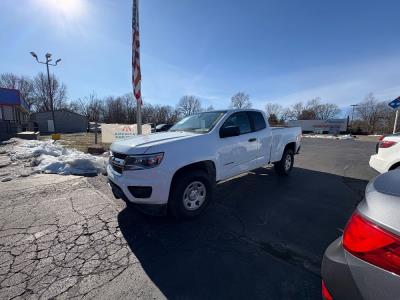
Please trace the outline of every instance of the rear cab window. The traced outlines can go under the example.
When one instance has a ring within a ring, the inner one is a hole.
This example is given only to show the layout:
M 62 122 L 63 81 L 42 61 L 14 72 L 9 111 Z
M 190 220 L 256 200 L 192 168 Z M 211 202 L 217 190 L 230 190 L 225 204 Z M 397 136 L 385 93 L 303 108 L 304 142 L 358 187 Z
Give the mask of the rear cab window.
M 266 124 L 265 119 L 261 112 L 253 111 L 249 111 L 248 113 L 253 123 L 254 129 L 254 131 L 259 131 L 264 129 L 267 127 Z

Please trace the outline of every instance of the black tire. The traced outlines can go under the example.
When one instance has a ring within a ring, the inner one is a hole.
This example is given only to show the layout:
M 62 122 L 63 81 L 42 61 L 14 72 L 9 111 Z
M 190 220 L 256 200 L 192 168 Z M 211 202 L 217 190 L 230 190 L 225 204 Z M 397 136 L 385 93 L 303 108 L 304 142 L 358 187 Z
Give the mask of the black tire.
M 279 162 L 274 163 L 274 167 L 277 174 L 281 176 L 288 176 L 290 173 L 293 167 L 294 161 L 294 153 L 292 149 L 285 149 L 282 158 Z
M 184 219 L 195 217 L 202 213 L 212 198 L 213 188 L 209 175 L 205 171 L 199 170 L 194 170 L 179 174 L 177 178 L 175 179 L 171 188 L 170 196 L 168 204 L 169 211 L 174 217 Z M 192 186 L 194 189 L 198 188 L 198 198 L 191 199 L 186 197 Z M 198 202 L 197 199 L 202 199 L 201 191 L 205 191 L 204 199 Z M 188 207 L 192 203 L 193 207 Z

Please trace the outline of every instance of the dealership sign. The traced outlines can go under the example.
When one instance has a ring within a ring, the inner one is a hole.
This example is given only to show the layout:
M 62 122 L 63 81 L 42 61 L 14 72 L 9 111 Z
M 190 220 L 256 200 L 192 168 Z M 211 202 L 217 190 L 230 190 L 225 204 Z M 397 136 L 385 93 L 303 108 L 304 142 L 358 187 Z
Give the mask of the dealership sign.
M 400 97 L 397 98 L 389 103 L 388 105 L 393 109 L 396 110 L 400 108 Z
M 124 140 L 133 137 L 137 135 L 137 125 L 135 124 L 131 125 L 117 124 L 101 124 L 102 136 L 102 143 L 111 143 L 118 140 Z M 151 125 L 145 124 L 143 125 L 142 126 L 142 131 L 143 135 L 147 135 L 151 133 Z

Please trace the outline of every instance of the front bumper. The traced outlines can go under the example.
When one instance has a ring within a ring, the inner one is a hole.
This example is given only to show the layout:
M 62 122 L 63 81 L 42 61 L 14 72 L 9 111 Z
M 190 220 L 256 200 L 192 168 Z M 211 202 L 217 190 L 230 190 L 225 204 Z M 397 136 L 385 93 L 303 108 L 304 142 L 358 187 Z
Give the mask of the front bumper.
M 370 167 L 374 169 L 380 173 L 384 173 L 388 171 L 389 169 L 389 167 L 386 161 L 379 157 L 379 154 L 375 154 L 370 157 L 370 159 L 369 163 Z
M 108 177 L 115 196 L 136 204 L 149 205 L 164 205 L 168 203 L 169 193 L 171 178 L 168 174 L 157 168 L 150 169 L 146 170 L 124 171 L 120 174 L 113 170 L 109 164 L 107 170 Z M 140 187 L 151 187 L 151 195 L 147 198 L 138 198 L 133 196 L 133 195 L 128 188 L 133 186 Z

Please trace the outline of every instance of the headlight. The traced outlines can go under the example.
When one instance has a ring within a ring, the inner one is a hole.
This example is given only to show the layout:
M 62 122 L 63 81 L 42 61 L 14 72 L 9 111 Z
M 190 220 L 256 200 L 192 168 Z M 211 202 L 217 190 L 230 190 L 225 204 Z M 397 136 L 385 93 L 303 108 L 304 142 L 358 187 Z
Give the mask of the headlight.
M 157 167 L 161 162 L 163 158 L 164 154 L 165 153 L 154 153 L 156 154 L 137 155 L 127 156 L 125 160 L 124 170 L 139 170 Z

